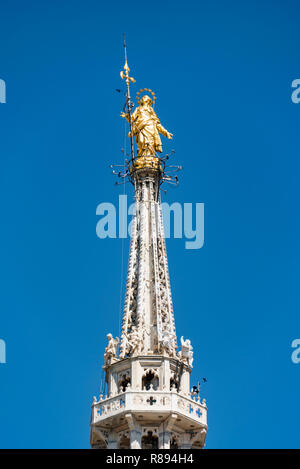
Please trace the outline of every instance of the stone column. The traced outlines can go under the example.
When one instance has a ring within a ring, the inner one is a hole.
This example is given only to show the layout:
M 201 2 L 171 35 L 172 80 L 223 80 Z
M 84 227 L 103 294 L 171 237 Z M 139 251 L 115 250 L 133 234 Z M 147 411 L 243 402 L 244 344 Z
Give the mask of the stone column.
M 174 425 L 177 420 L 177 414 L 171 414 L 165 423 L 162 423 L 159 429 L 159 449 L 170 449 L 170 447 L 171 431 Z
M 168 391 L 170 390 L 170 378 L 171 374 L 170 369 L 170 363 L 168 358 L 164 357 L 162 365 L 160 368 L 159 372 L 160 374 L 160 379 L 159 377 L 160 383 L 159 388 L 160 390 L 164 390 L 164 389 Z
M 185 369 L 184 368 L 181 379 L 180 388 L 181 392 L 187 395 L 190 393 L 190 372 Z
M 184 433 L 182 436 L 181 442 L 180 449 L 191 449 L 192 445 L 191 435 L 187 433 Z
M 135 430 L 130 430 L 130 448 L 133 449 L 141 449 L 141 430 L 139 429 L 133 429 Z
M 130 448 L 133 449 L 141 449 L 141 437 L 142 433 L 141 430 L 140 425 L 138 425 L 132 415 L 133 414 L 126 414 L 125 417 L 127 421 L 129 427 L 130 435 Z
M 142 388 L 142 369 L 139 362 L 137 360 L 133 360 L 132 362 L 131 369 L 131 389 L 134 390 L 141 390 Z
M 109 374 L 109 387 L 108 389 L 109 397 L 116 395 L 118 393 L 117 376 L 117 372 L 113 371 L 110 371 Z
M 171 432 L 162 430 L 159 434 L 159 449 L 170 449 L 170 433 Z
M 107 449 L 118 449 L 118 441 L 117 434 L 115 433 L 110 433 L 109 436 L 107 445 Z

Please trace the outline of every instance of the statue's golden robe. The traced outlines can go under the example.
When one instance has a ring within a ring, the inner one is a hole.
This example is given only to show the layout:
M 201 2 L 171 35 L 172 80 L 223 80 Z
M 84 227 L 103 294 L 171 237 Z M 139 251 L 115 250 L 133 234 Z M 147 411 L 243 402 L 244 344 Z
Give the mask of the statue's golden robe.
M 168 132 L 161 124 L 152 106 L 140 106 L 132 113 L 132 126 L 133 136 L 135 136 L 138 149 L 138 156 L 153 156 L 157 152 L 162 152 L 162 145 L 159 133 L 167 137 L 170 136 Z

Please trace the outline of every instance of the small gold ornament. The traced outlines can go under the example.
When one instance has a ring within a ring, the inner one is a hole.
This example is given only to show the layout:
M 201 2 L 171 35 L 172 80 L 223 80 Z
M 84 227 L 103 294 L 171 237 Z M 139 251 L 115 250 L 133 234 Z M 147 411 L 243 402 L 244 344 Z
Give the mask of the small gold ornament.
M 120 73 L 120 75 L 123 81 L 124 79 L 126 80 L 126 84 L 129 85 L 129 82 L 135 83 L 137 81 L 134 78 L 129 76 L 129 71 L 130 71 L 129 67 L 127 63 L 127 60 L 125 60 L 125 64 L 124 66 L 125 74 L 122 70 Z

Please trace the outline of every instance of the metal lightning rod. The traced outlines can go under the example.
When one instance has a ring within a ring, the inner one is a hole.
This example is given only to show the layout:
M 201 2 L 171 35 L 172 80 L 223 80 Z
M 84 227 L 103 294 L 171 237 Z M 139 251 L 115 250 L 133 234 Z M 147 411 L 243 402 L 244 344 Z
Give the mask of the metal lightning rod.
M 134 78 L 129 76 L 129 72 L 130 70 L 127 61 L 127 49 L 125 37 L 125 33 L 123 36 L 124 45 L 125 59 L 125 64 L 124 66 L 125 74 L 122 70 L 120 73 L 121 78 L 126 80 L 126 85 L 127 90 L 126 95 L 126 102 L 124 107 L 126 108 L 127 107 L 129 126 L 130 126 L 130 131 L 131 153 L 131 160 L 133 161 L 135 156 L 134 153 L 134 145 L 132 127 L 132 121 L 131 117 L 132 115 L 131 111 L 134 106 L 134 104 L 131 100 L 130 89 L 130 82 L 135 83 L 135 79 Z

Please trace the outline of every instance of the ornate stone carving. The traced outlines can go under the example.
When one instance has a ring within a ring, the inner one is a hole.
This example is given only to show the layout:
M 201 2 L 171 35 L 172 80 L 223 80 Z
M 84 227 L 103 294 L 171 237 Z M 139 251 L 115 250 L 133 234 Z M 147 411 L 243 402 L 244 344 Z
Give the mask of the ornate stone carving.
M 117 349 L 119 342 L 118 336 L 115 340 L 110 332 L 108 335 L 107 333 L 108 344 L 105 350 L 104 358 L 105 366 L 107 366 L 111 364 L 116 360 L 117 354 Z
M 132 231 L 125 301 L 119 359 L 134 356 L 141 353 L 162 353 L 175 358 L 177 346 L 170 286 L 162 219 L 161 208 L 157 199 L 158 195 L 158 177 L 154 174 L 145 170 L 142 176 L 136 178 L 136 208 L 132 223 Z
M 189 339 L 184 340 L 183 336 L 182 335 L 181 340 L 182 350 L 178 353 L 179 358 L 186 362 L 191 367 L 192 367 L 193 361 L 193 348 Z
M 170 356 L 176 357 L 176 335 L 172 329 L 171 325 L 169 324 L 168 323 L 162 333 L 161 349 L 166 352 Z

